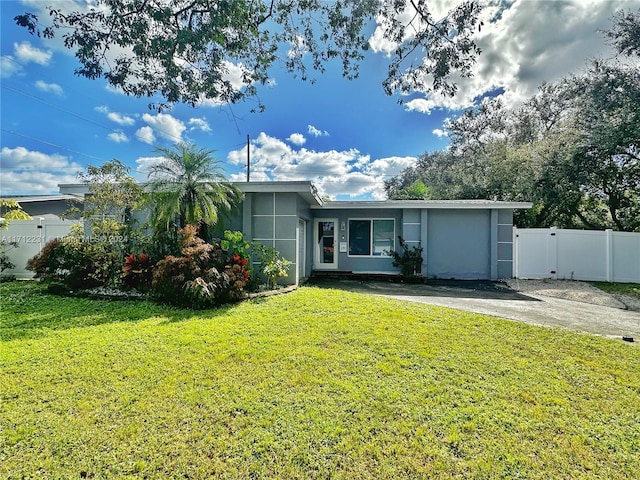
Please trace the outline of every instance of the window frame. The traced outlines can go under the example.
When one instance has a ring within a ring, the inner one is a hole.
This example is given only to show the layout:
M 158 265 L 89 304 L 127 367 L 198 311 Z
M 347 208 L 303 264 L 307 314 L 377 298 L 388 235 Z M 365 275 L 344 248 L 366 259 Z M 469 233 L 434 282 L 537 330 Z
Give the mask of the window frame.
M 392 217 L 383 217 L 379 218 L 375 217 L 354 217 L 347 219 L 347 256 L 350 258 L 391 258 L 393 257 L 389 254 L 382 253 L 378 255 L 373 254 L 374 246 L 373 226 L 375 221 L 389 221 L 393 222 L 393 234 L 389 251 L 395 251 L 396 233 L 396 218 Z M 351 253 L 351 221 L 370 221 L 369 230 L 369 249 L 370 253 L 368 255 L 354 254 Z

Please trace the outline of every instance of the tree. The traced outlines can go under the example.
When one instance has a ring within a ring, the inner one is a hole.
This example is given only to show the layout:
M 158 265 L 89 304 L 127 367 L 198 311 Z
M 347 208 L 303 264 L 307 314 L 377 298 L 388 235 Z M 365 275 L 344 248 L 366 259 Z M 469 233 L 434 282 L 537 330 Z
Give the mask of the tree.
M 0 229 L 4 229 L 8 228 L 10 220 L 30 220 L 32 217 L 24 211 L 18 202 L 12 199 L 0 199 Z
M 77 176 L 80 181 L 89 187 L 89 196 L 82 215 L 86 218 L 96 218 L 103 219 L 114 216 L 119 222 L 124 222 L 128 214 L 139 205 L 142 197 L 142 189 L 130 175 L 130 168 L 116 158 L 99 166 L 88 165 L 85 172 L 79 172 Z
M 33 218 L 23 210 L 17 201 L 10 199 L 0 199 L 0 230 L 7 229 L 11 220 L 29 220 Z M 14 248 L 18 248 L 18 242 L 9 240 L 7 240 L 3 237 L 0 241 L 0 280 L 6 278 L 2 275 L 4 271 L 12 269 L 16 267 L 9 257 L 7 252 Z
M 59 31 L 63 32 L 64 45 L 74 52 L 81 65 L 74 73 L 91 79 L 105 78 L 110 85 L 138 97 L 150 97 L 159 93 L 165 101 L 150 106 L 161 109 L 178 102 L 195 105 L 205 99 L 221 102 L 235 102 L 256 94 L 256 84 L 268 82 L 270 69 L 278 62 L 283 63 L 289 72 L 309 78 L 309 68 L 322 72 L 328 60 L 338 58 L 342 63 L 344 77 L 357 77 L 359 62 L 369 48 L 369 33 L 373 23 L 392 48 L 388 76 L 383 85 L 388 94 L 398 91 L 431 90 L 454 94 L 457 86 L 448 79 L 453 71 L 463 76 L 471 76 L 471 67 L 480 51 L 472 39 L 480 11 L 477 0 L 463 2 L 440 19 L 433 18 L 425 0 L 338 0 L 330 2 L 322 0 L 177 0 L 97 0 L 93 6 L 82 11 L 68 12 L 60 8 L 48 7 L 51 24 L 41 28 L 39 15 L 30 12 L 14 17 L 17 25 L 27 28 L 29 32 L 50 39 Z M 233 83 L 229 75 L 232 68 L 240 73 L 239 85 Z
M 621 54 L 628 56 L 640 56 L 640 9 L 636 12 L 622 10 L 613 18 L 614 24 L 612 29 L 603 32 L 613 45 L 616 50 Z
M 640 69 L 593 61 L 585 75 L 573 78 L 576 106 L 575 127 L 579 133 L 573 154 L 571 175 L 580 179 L 581 191 L 594 200 L 599 200 L 606 205 L 612 226 L 619 230 L 640 231 Z
M 152 222 L 157 228 L 168 229 L 177 216 L 180 227 L 184 228 L 187 224 L 205 223 L 211 226 L 217 223 L 221 215 L 230 212 L 236 203 L 242 198 L 242 194 L 238 188 L 226 182 L 222 168 L 212 156 L 212 150 L 198 149 L 192 144 L 179 143 L 170 148 L 159 148 L 155 150 L 163 156 L 162 161 L 150 169 L 148 186 L 152 210 Z

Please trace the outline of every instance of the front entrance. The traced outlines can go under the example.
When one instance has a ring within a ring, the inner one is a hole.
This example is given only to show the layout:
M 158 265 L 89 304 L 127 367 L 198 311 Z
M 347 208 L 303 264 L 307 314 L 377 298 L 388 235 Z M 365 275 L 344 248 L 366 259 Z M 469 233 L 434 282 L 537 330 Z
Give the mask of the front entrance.
M 314 219 L 314 269 L 337 269 L 338 261 L 336 247 L 336 231 L 337 219 Z

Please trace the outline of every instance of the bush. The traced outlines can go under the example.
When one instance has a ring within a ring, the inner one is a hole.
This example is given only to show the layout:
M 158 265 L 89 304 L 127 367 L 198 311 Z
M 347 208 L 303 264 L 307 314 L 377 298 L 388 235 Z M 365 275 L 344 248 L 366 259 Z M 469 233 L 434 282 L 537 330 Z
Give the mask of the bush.
M 4 240 L 0 240 L 0 281 L 8 281 L 16 277 L 12 275 L 5 275 L 4 271 L 14 269 L 16 266 L 11 260 L 7 253 L 7 251 L 18 247 L 17 242 L 8 242 Z
M 398 237 L 400 246 L 402 249 L 402 255 L 396 251 L 391 251 L 389 252 L 393 259 L 393 267 L 399 267 L 402 275 L 409 276 L 415 276 L 420 275 L 423 261 L 422 252 L 423 254 L 423 246 L 417 246 L 409 247 L 400 235 Z
M 119 273 L 121 269 L 121 255 L 118 248 L 106 242 L 93 243 L 73 234 L 63 240 L 56 239 L 52 240 L 45 245 L 41 252 L 28 261 L 27 266 L 28 270 L 35 272 L 37 278 L 61 282 L 71 289 L 86 289 L 101 286 L 110 286 L 119 282 Z
M 124 288 L 136 289 L 140 291 L 145 291 L 151 286 L 152 271 L 153 263 L 148 255 L 142 253 L 138 255 L 132 254 L 126 257 L 122 269 L 122 284 Z
M 280 256 L 280 254 L 275 248 L 254 242 L 251 247 L 253 251 L 260 261 L 260 272 L 265 275 L 267 282 L 267 287 L 275 289 L 277 286 L 277 277 L 286 277 L 291 263 L 290 261 Z
M 173 304 L 201 308 L 237 300 L 245 297 L 245 288 L 250 276 L 247 269 L 248 259 L 230 250 L 231 244 L 226 244 L 227 249 L 223 249 L 220 242 L 208 243 L 196 236 L 196 226 L 189 225 L 179 231 L 182 256 L 169 255 L 158 262 L 153 269 L 152 280 L 152 290 L 158 299 Z

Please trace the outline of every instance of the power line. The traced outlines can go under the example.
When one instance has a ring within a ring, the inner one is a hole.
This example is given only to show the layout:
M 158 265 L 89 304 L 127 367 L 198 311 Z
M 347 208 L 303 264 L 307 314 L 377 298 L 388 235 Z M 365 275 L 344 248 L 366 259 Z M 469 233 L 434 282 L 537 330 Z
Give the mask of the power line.
M 21 133 L 5 129 L 0 127 L 0 131 L 21 137 L 44 144 L 50 146 L 60 149 L 95 160 L 104 161 L 102 162 L 106 161 L 102 158 L 97 157 L 77 151 L 40 139 L 26 135 Z

